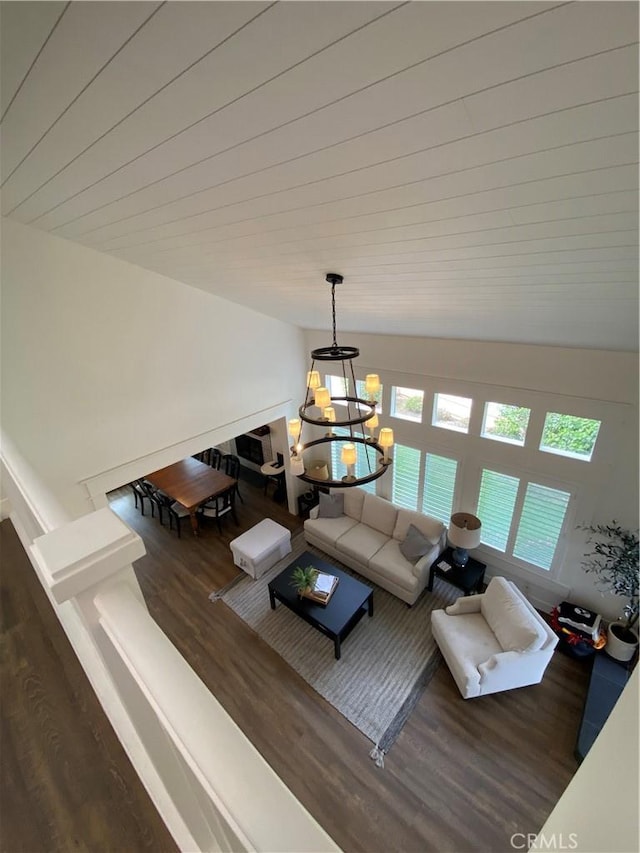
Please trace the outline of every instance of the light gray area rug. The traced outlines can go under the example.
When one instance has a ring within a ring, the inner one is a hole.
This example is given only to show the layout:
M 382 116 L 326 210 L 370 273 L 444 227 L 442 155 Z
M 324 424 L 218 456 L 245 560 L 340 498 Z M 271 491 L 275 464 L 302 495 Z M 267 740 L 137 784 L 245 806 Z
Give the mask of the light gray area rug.
M 456 600 L 461 593 L 437 578 L 432 593 L 425 592 L 412 608 L 392 595 L 315 548 L 308 546 L 301 532 L 292 539 L 292 552 L 258 580 L 243 576 L 209 597 L 213 600 L 221 599 L 249 625 L 325 699 L 374 743 L 371 756 L 379 766 L 384 766 L 384 755 L 395 740 L 440 662 L 441 656 L 431 633 L 431 611 L 444 607 Z M 279 603 L 271 611 L 267 586 L 271 580 L 305 550 L 315 553 L 374 588 L 374 616 L 363 618 L 343 643 L 341 660 L 335 661 L 333 643 Z

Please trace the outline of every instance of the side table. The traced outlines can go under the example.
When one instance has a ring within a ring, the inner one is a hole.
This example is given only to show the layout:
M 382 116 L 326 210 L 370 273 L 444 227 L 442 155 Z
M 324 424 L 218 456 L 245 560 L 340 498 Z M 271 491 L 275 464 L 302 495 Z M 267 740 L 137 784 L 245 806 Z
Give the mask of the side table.
M 319 503 L 319 494 L 318 490 L 315 486 L 298 496 L 298 515 L 306 519 L 308 517 L 309 511 Z
M 484 588 L 484 579 L 486 564 L 469 557 L 466 567 L 460 568 L 455 565 L 452 557 L 453 549 L 449 546 L 431 565 L 427 589 L 432 592 L 434 577 L 439 577 L 462 590 L 465 595 L 482 592 Z M 440 567 L 441 562 L 447 564 L 452 568 L 446 570 Z

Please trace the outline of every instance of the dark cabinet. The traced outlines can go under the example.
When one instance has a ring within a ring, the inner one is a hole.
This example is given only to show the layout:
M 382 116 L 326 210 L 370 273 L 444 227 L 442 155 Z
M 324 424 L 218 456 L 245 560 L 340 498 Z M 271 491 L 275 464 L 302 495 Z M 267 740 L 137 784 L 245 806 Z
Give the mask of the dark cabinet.
M 611 712 L 632 672 L 625 665 L 617 662 L 602 651 L 594 655 L 593 667 L 590 682 L 579 731 L 575 752 L 578 761 L 582 761 L 588 752 Z

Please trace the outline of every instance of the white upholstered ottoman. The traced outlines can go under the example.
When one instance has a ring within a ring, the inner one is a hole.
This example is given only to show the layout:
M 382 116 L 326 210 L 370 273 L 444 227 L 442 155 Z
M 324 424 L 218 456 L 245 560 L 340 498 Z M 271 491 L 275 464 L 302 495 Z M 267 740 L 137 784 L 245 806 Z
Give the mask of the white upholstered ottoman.
M 291 535 L 288 529 L 270 519 L 265 519 L 232 541 L 230 545 L 233 555 L 234 563 L 253 578 L 258 578 L 285 556 L 291 552 Z

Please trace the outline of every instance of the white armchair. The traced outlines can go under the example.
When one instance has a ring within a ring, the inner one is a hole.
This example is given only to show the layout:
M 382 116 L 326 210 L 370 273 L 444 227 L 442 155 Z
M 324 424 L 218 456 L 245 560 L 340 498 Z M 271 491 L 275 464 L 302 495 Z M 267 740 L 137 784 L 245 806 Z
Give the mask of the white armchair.
M 558 638 L 514 584 L 502 577 L 493 577 L 484 594 L 460 598 L 447 609 L 432 611 L 432 628 L 434 637 L 464 699 L 539 683 L 553 654 Z

